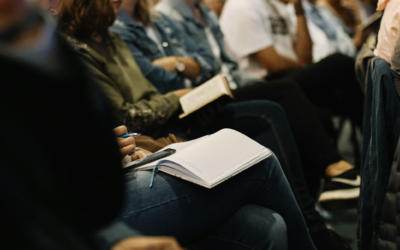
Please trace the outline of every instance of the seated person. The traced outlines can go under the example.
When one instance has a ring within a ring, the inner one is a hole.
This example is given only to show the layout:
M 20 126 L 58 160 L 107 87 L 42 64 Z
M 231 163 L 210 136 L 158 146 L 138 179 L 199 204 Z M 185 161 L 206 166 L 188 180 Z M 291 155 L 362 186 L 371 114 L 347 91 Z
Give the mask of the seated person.
M 329 47 L 331 47 L 333 53 L 340 53 L 351 57 L 355 57 L 357 50 L 362 44 L 364 41 L 363 33 L 361 29 L 357 30 L 356 34 L 351 37 L 346 33 L 333 13 L 326 9 L 321 7 L 317 4 L 315 0 L 306 0 L 302 2 L 306 17 L 317 27 L 324 32 L 329 42 Z M 313 40 L 313 46 L 316 46 L 317 41 Z M 311 29 L 310 31 L 310 35 L 313 36 Z
M 391 61 L 393 53 L 396 43 L 395 43 L 400 23 L 400 10 L 399 12 L 400 4 L 400 0 L 395 0 L 385 1 L 381 0 L 378 4 L 377 11 L 384 10 L 384 14 L 383 14 L 381 23 L 378 35 L 378 42 L 375 50 L 373 55 L 380 57 L 390 64 L 393 62 Z
M 326 134 L 312 106 L 295 83 L 280 80 L 279 82 L 260 83 L 239 88 L 233 91 L 235 98 L 239 100 L 264 99 L 276 101 L 284 107 L 288 119 L 302 158 L 303 166 L 307 166 L 305 170 L 306 177 L 309 177 L 307 182 L 312 193 L 318 189 L 319 181 L 320 177 L 340 175 L 353 168 L 348 162 L 342 160 Z M 157 71 L 163 71 L 157 67 L 153 65 L 155 61 L 171 61 L 170 58 L 174 58 L 185 52 L 184 48 L 197 46 L 189 38 L 179 39 L 185 35 L 169 18 L 162 14 L 152 13 L 150 0 L 124 0 L 120 11 L 112 30 L 118 33 L 126 42 L 143 73 L 148 72 L 153 72 L 147 68 L 158 68 Z M 145 75 L 152 84 L 156 86 L 162 81 L 164 90 L 169 82 L 164 82 L 163 79 L 158 79 L 150 74 Z M 162 35 L 162 40 L 158 41 L 157 36 L 150 36 L 145 31 L 152 27 Z M 164 43 L 169 44 L 168 50 L 160 51 L 162 48 L 158 49 L 156 44 Z M 139 23 L 143 23 L 147 20 L 152 20 L 144 27 Z M 181 40 L 177 45 L 172 41 Z M 176 90 L 172 84 L 170 91 Z M 316 159 L 315 154 L 323 156 Z M 335 190 L 335 192 L 346 192 L 343 190 Z M 169 30 L 168 34 L 162 30 Z M 167 68 L 163 70 L 168 73 Z M 291 175 L 287 174 L 290 180 Z M 332 197 L 329 201 L 335 200 Z
M 219 64 L 215 62 L 214 57 L 202 47 L 198 46 L 183 32 L 177 30 L 171 20 L 163 15 L 152 16 L 151 2 L 150 0 L 138 5 L 142 8 L 131 8 L 133 12 L 137 13 L 139 20 L 133 21 L 124 11 L 120 14 L 114 25 L 116 32 L 120 26 L 129 27 L 132 32 L 123 34 L 122 38 L 125 40 L 135 40 L 136 47 L 146 50 L 144 52 L 130 47 L 134 57 L 143 74 L 157 89 L 162 94 L 178 89 L 194 87 L 208 80 L 216 74 L 219 70 Z M 125 1 L 124 4 L 128 6 L 133 1 Z M 158 21 L 154 25 L 150 25 L 155 18 Z
M 354 59 L 343 55 L 337 54 L 329 56 L 317 63 L 310 64 L 312 45 L 301 1 L 297 1 L 294 6 L 297 17 L 297 27 L 293 26 L 290 20 L 290 14 L 286 6 L 288 2 L 275 0 L 251 0 L 247 1 L 233 0 L 226 3 L 221 18 L 221 27 L 224 32 L 226 44 L 235 56 L 242 68 L 255 76 L 264 77 L 268 79 L 277 79 L 288 78 L 296 81 L 313 105 L 337 115 L 346 116 L 355 121 L 358 126 L 362 126 L 363 95 L 357 84 L 354 69 Z
M 3 89 L 0 93 L 0 109 L 5 122 L 1 122 L 0 183 L 0 195 L 2 202 L 2 212 L 0 216 L 2 231 L 0 248 L 13 250 L 30 249 L 40 250 L 47 249 L 71 250 L 106 249 L 121 250 L 127 247 L 132 250 L 146 249 L 151 248 L 157 250 L 166 249 L 181 250 L 175 239 L 164 237 L 145 237 L 116 220 L 121 208 L 123 197 L 123 177 L 121 173 L 121 158 L 112 128 L 113 115 L 106 99 L 97 86 L 93 84 L 83 65 L 65 42 L 57 35 L 56 28 L 50 17 L 32 10 L 25 0 L 0 0 L 0 63 L 2 70 L 2 85 Z
M 354 0 L 347 1 L 348 5 L 347 7 L 342 3 L 346 2 L 342 0 L 319 0 L 318 2 L 320 6 L 335 15 L 336 18 L 340 25 L 345 31 L 349 36 L 354 36 L 357 32 L 357 28 L 361 22 L 358 10 L 358 6 L 354 2 Z

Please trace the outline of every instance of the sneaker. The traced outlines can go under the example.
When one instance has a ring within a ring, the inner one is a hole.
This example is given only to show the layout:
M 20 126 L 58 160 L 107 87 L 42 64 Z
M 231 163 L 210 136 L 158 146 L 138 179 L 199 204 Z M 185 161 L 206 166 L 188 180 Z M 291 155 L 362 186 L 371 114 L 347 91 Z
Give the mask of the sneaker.
M 356 208 L 358 204 L 358 201 L 360 190 L 361 179 L 359 174 L 359 170 L 353 169 L 347 171 L 340 175 L 333 177 L 327 177 L 325 183 L 323 191 L 320 196 L 319 201 L 322 207 L 328 210 L 338 210 L 352 208 Z
M 325 230 L 323 234 L 312 235 L 311 237 L 317 250 L 350 250 L 352 249 L 350 245 L 334 231 L 329 229 L 327 233 L 326 234 Z

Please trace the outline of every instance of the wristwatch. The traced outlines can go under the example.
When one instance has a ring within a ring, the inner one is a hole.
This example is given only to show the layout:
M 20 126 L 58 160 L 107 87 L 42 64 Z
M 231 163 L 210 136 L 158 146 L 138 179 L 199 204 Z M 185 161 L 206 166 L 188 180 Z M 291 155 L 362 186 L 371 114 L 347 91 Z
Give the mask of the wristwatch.
M 181 73 L 185 71 L 186 67 L 186 65 L 182 62 L 178 60 L 178 63 L 176 67 L 176 70 Z

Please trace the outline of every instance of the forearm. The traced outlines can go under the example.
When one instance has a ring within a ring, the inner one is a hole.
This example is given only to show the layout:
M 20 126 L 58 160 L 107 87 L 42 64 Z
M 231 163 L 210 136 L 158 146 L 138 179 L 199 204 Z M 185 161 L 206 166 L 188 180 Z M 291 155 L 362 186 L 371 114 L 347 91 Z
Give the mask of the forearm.
M 255 56 L 257 60 L 264 68 L 268 70 L 269 73 L 277 73 L 294 69 L 304 66 L 301 62 L 295 61 L 287 57 L 281 55 L 277 53 L 273 46 L 270 46 L 255 54 Z
M 189 78 L 193 79 L 197 78 L 200 74 L 201 72 L 201 68 L 199 64 L 197 62 L 190 58 L 182 57 L 177 57 L 177 60 L 183 62 L 185 65 L 185 69 L 182 73 L 184 76 Z
M 295 44 L 295 50 L 300 62 L 304 66 L 312 62 L 312 42 L 307 25 L 307 21 L 305 15 L 303 14 L 299 14 L 301 15 L 297 15 L 297 30 L 298 28 L 297 40 Z

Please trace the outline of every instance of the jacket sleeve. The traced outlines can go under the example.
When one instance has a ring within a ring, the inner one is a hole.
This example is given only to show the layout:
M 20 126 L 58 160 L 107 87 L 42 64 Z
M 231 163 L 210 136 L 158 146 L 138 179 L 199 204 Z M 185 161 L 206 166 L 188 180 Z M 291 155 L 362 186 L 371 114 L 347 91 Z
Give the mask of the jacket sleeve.
M 145 56 L 141 50 L 135 46 L 134 40 L 137 39 L 134 35 L 130 34 L 127 32 L 120 32 L 118 29 L 118 33 L 125 42 L 129 48 L 135 60 L 143 74 L 157 89 L 161 93 L 165 93 L 176 90 L 185 88 L 184 77 L 176 72 L 172 72 L 166 71 L 163 67 L 159 66 L 154 66 L 151 60 Z
M 79 53 L 81 58 L 89 68 L 91 70 L 94 80 L 98 82 L 108 98 L 109 98 L 115 109 L 121 124 L 127 125 L 130 131 L 138 131 L 143 132 L 152 130 L 165 124 L 180 108 L 179 97 L 171 92 L 164 95 L 158 93 L 156 89 L 153 91 L 149 91 L 145 98 L 137 102 L 133 103 L 127 102 L 119 91 L 116 83 L 101 71 L 101 64 L 85 53 Z
M 196 44 L 178 23 L 178 21 L 170 20 L 171 25 L 176 32 L 180 37 L 180 39 L 184 42 L 186 50 L 188 57 L 194 60 L 199 64 L 201 68 L 201 72 L 199 76 L 194 80 L 194 85 L 199 85 L 204 82 L 208 80 L 218 73 L 220 69 L 219 65 L 214 63 L 215 59 L 214 55 L 208 53 L 206 49 Z

